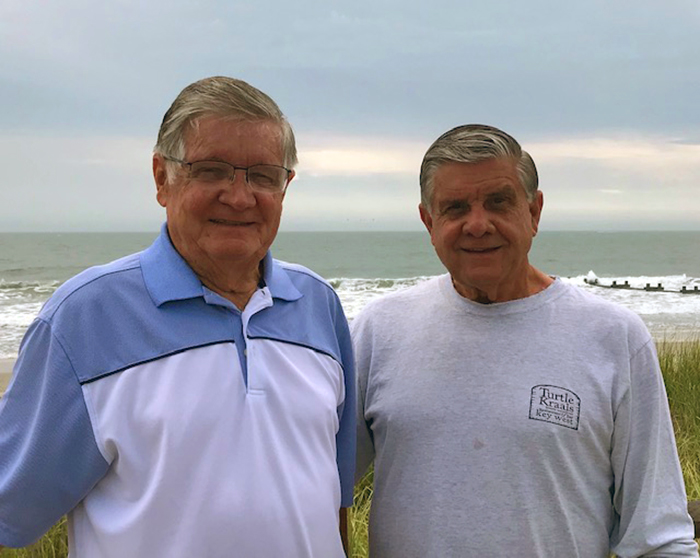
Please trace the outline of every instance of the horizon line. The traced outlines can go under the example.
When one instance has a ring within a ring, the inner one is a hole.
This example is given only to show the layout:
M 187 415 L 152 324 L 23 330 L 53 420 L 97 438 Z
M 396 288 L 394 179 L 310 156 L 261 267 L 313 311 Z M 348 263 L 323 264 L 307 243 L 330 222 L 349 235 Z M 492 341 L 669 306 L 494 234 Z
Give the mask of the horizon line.
M 592 228 L 547 228 L 539 230 L 537 234 L 553 232 L 584 232 L 607 233 L 646 232 L 700 232 L 700 225 L 696 228 L 653 229 L 631 228 L 608 228 L 604 227 Z M 121 230 L 0 230 L 0 234 L 152 234 L 156 235 L 160 233 L 159 229 Z M 277 234 L 298 233 L 419 233 L 426 233 L 426 230 L 414 229 L 346 229 L 294 229 L 292 230 L 279 230 Z

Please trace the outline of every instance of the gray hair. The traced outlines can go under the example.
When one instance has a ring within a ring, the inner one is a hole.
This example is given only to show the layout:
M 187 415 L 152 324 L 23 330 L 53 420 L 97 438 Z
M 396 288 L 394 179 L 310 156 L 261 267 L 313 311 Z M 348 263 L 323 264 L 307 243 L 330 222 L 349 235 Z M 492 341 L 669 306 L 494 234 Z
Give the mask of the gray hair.
M 517 173 L 529 201 L 533 201 L 538 188 L 538 176 L 535 164 L 531 157 L 512 136 L 494 127 L 477 124 L 470 124 L 456 127 L 443 134 L 430 146 L 423 159 L 420 172 L 421 203 L 428 211 L 432 200 L 434 175 L 441 165 L 452 162 L 463 163 L 476 163 L 492 159 L 512 159 L 516 164 Z
M 185 158 L 185 136 L 189 128 L 196 128 L 201 119 L 211 117 L 248 122 L 271 122 L 280 125 L 280 136 L 284 165 L 291 169 L 298 163 L 297 154 L 293 130 L 276 103 L 266 94 L 242 80 L 221 76 L 216 76 L 203 79 L 193 83 L 184 88 L 164 115 L 154 150 L 155 154 L 181 159 Z

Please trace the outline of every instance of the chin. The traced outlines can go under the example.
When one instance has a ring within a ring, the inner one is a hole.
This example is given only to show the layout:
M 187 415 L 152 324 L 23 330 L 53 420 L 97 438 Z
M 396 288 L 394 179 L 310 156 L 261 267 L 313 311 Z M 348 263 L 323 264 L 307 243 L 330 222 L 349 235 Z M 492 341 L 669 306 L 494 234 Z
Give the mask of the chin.
M 213 259 L 225 259 L 248 258 L 253 256 L 257 252 L 261 251 L 261 246 L 257 243 L 251 243 L 250 241 L 234 240 L 230 239 L 222 239 L 216 242 L 208 243 L 208 246 L 203 247 L 205 252 Z
M 466 284 L 477 284 L 495 282 L 499 282 L 503 275 L 502 270 L 489 267 L 482 267 L 464 266 L 455 270 L 454 277 L 463 279 Z
M 227 249 L 222 249 L 219 253 L 221 259 L 228 260 L 248 260 L 252 258 L 256 258 L 261 261 L 264 257 L 266 251 L 256 250 L 246 247 L 235 248 L 234 246 Z
M 483 291 L 491 289 L 502 283 L 502 277 L 495 274 L 474 274 L 476 275 L 463 276 L 465 275 L 459 276 L 460 275 L 453 276 L 457 282 L 466 287 Z

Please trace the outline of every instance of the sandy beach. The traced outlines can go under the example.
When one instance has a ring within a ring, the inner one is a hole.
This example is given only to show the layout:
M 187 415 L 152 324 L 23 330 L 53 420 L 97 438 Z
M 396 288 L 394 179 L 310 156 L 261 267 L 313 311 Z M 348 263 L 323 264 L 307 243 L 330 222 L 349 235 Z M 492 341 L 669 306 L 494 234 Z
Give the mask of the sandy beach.
M 4 392 L 9 382 L 15 360 L 13 359 L 0 359 L 0 395 Z

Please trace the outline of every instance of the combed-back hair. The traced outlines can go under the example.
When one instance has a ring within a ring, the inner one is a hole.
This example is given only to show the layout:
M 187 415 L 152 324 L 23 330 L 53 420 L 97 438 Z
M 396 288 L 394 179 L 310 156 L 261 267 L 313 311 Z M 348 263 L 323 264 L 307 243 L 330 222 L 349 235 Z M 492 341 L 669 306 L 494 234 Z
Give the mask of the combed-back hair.
M 279 125 L 282 152 L 285 166 L 291 169 L 297 164 L 297 154 L 293 130 L 278 106 L 269 96 L 244 81 L 224 76 L 214 76 L 197 81 L 189 85 L 182 90 L 165 114 L 159 131 L 154 153 L 180 159 L 185 158 L 185 137 L 188 129 L 195 127 L 203 118 L 212 117 L 245 122 L 271 122 Z
M 441 165 L 452 162 L 463 163 L 477 163 L 492 159 L 510 159 L 515 162 L 518 175 L 529 201 L 533 201 L 538 188 L 538 176 L 535 164 L 531 157 L 512 136 L 492 126 L 477 124 L 469 124 L 456 127 L 441 135 L 428 149 L 421 164 L 420 177 L 421 203 L 428 211 L 431 207 L 434 175 Z

